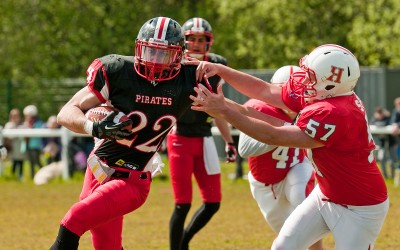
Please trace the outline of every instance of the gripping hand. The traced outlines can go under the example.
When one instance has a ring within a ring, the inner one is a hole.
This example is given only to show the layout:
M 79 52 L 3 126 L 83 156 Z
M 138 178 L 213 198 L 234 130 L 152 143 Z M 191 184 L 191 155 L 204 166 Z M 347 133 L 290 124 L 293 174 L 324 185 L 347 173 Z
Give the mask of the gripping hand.
M 119 120 L 120 116 L 118 111 L 113 111 L 102 120 L 100 121 L 92 122 L 92 129 L 86 123 L 91 123 L 88 119 L 85 123 L 85 128 L 87 132 L 91 131 L 92 136 L 100 139 L 117 140 L 125 139 L 131 135 L 131 131 L 124 128 L 131 125 L 133 121 L 129 120 L 121 121 Z
M 236 160 L 237 155 L 237 151 L 235 146 L 234 143 L 226 143 L 225 149 L 226 155 L 226 162 L 235 162 Z

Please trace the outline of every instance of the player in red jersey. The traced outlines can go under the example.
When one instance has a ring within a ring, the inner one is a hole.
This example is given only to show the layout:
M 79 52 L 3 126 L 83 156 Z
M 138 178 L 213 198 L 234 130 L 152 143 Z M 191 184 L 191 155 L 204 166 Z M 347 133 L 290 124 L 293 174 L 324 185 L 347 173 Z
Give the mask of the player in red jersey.
M 99 138 L 88 160 L 88 165 L 79 202 L 73 205 L 62 219 L 58 235 L 51 249 L 78 250 L 80 236 L 90 229 L 92 241 L 94 249 L 122 249 L 122 228 L 124 215 L 135 210 L 145 203 L 150 189 L 152 160 L 165 137 L 182 114 L 190 107 L 191 101 L 189 96 L 195 93 L 193 89 L 196 85 L 196 66 L 181 65 L 184 47 L 184 35 L 181 26 L 175 21 L 166 17 L 155 17 L 144 23 L 137 36 L 134 56 L 108 55 L 94 60 L 87 70 L 87 86 L 76 93 L 60 111 L 57 118 L 59 124 L 77 133 L 86 133 Z M 114 119 L 119 112 L 113 112 L 102 121 L 92 122 L 85 117 L 84 113 L 91 108 L 107 102 L 127 115 L 131 119 L 124 122 L 115 123 Z M 130 131 L 122 129 L 128 125 L 133 125 Z
M 248 178 L 251 192 L 259 207 L 262 214 L 269 225 L 278 234 L 286 219 L 301 202 L 308 196 L 315 186 L 315 178 L 312 165 L 307 157 L 306 149 L 288 147 L 271 145 L 260 142 L 242 132 L 240 134 L 238 152 L 243 157 L 248 157 L 249 169 Z M 290 126 L 296 117 L 297 113 L 288 110 L 284 110 L 277 108 L 257 99 L 249 99 L 243 106 L 255 109 L 266 114 L 286 121 L 286 126 Z M 271 79 L 271 83 L 281 85 L 286 82 L 293 73 L 300 70 L 300 67 L 287 65 L 280 68 L 276 71 Z M 317 250 L 322 249 L 322 241 L 318 241 L 313 245 L 308 249 Z
M 167 146 L 171 181 L 174 193 L 175 206 L 170 221 L 170 250 L 185 250 L 189 248 L 189 243 L 196 233 L 202 229 L 219 209 L 222 197 L 221 190 L 221 183 L 220 164 L 216 148 L 211 131 L 212 123 L 214 121 L 220 132 L 222 137 L 226 143 L 227 162 L 235 162 L 236 151 L 230 131 L 228 123 L 221 119 L 214 119 L 205 112 L 199 112 L 188 109 L 185 113 L 178 121 L 167 137 Z M 210 52 L 213 41 L 213 35 L 211 25 L 203 18 L 196 17 L 188 20 L 182 26 L 186 40 L 186 44 L 185 57 L 191 57 L 203 60 L 226 65 L 227 61 L 224 57 Z M 192 185 L 192 175 L 196 179 L 202 198 L 203 203 L 200 207 L 194 214 L 189 224 L 184 228 L 185 220 L 191 207 L 193 190 Z M 218 84 L 222 84 L 223 80 L 218 76 L 213 76 L 208 79 L 210 85 L 209 87 L 215 91 Z
M 318 47 L 300 60 L 301 71 L 294 73 L 282 88 L 267 83 L 257 78 L 222 65 L 195 61 L 187 63 L 198 65 L 197 75 L 198 79 L 218 74 L 238 90 L 249 97 L 265 101 L 278 107 L 300 113 L 293 126 L 282 126 L 285 122 L 259 113 L 250 112 L 236 103 L 225 99 L 219 87 L 217 95 L 200 85 L 196 90 L 198 97 L 190 96 L 194 103 L 192 109 L 207 112 L 212 115 L 225 119 L 243 132 L 256 139 L 268 144 L 311 149 L 309 156 L 315 170 L 318 184 L 307 198 L 294 211 L 287 219 L 273 244 L 272 249 L 305 249 L 329 232 L 333 234 L 337 249 L 373 249 L 375 240 L 378 236 L 388 211 L 389 201 L 384 179 L 375 161 L 373 153 L 375 146 L 369 127 L 365 109 L 361 100 L 353 91 L 360 75 L 360 69 L 356 57 L 348 50 L 338 45 L 328 44 Z

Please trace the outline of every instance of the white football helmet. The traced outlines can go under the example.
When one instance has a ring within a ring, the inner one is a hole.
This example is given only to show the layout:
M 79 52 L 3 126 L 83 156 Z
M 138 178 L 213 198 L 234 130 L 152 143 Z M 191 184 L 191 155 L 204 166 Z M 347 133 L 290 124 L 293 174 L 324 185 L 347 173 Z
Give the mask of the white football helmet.
M 271 83 L 276 84 L 282 84 L 288 81 L 290 77 L 293 73 L 301 70 L 301 68 L 297 66 L 291 65 L 287 65 L 280 68 L 276 71 L 275 72 L 270 81 Z
M 357 83 L 358 79 L 360 76 L 360 69 L 359 64 L 355 56 L 347 49 L 341 46 L 333 44 L 328 44 L 317 47 L 309 54 L 300 59 L 300 68 L 305 71 L 305 74 L 302 81 L 296 80 L 291 81 L 291 87 L 295 94 L 304 98 L 306 102 L 310 102 L 316 99 L 320 100 L 340 95 L 344 95 L 351 94 Z

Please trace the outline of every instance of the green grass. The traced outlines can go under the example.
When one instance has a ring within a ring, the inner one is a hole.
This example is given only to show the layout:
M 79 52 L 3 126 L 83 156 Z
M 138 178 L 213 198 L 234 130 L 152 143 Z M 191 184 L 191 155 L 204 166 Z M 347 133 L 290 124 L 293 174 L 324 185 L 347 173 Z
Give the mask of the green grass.
M 49 184 L 36 187 L 28 177 L 22 183 L 10 177 L 10 167 L 6 166 L 4 175 L 0 179 L 1 198 L 0 207 L 0 250 L 36 250 L 49 249 L 57 234 L 59 222 L 71 205 L 78 200 L 82 182 L 82 175 L 78 175 L 69 181 L 55 180 Z M 234 173 L 235 164 L 222 164 L 223 200 L 220 210 L 206 227 L 195 236 L 191 243 L 191 250 L 236 250 L 248 250 L 269 249 L 273 240 L 276 235 L 268 227 L 251 195 L 247 181 L 243 180 L 233 181 L 227 178 L 229 173 Z M 169 249 L 168 242 L 168 225 L 173 206 L 173 196 L 168 174 L 168 166 L 164 167 L 165 179 L 158 178 L 154 180 L 148 200 L 140 209 L 125 216 L 123 238 L 125 250 L 158 250 Z M 390 198 L 390 211 L 375 246 L 375 249 L 391 250 L 400 249 L 400 200 L 399 195 L 400 189 L 394 189 L 392 180 L 387 182 Z M 85 233 L 80 242 L 80 250 L 86 250 L 93 249 L 90 240 L 90 233 Z M 200 195 L 195 184 L 193 205 L 189 215 L 190 217 L 200 204 Z M 328 236 L 324 241 L 324 250 L 334 249 L 333 236 Z M 28 176 L 30 172 L 25 169 Z

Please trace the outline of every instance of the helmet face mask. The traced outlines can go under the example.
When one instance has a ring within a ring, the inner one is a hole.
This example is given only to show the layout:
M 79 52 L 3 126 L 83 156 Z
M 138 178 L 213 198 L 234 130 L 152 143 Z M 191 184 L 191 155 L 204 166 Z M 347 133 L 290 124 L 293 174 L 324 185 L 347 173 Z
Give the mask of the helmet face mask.
M 156 17 L 145 23 L 140 30 L 136 40 L 135 53 L 135 61 L 134 66 L 137 73 L 148 80 L 154 82 L 158 82 L 173 79 L 180 71 L 184 47 L 184 36 L 180 25 L 175 21 L 169 18 L 163 17 Z
M 303 97 L 305 101 L 309 103 L 315 100 L 320 100 L 337 96 L 351 94 L 356 85 L 357 81 L 360 76 L 360 70 L 358 62 L 354 55 L 346 49 L 338 45 L 330 44 L 320 46 L 315 49 L 308 55 L 300 59 L 300 67 L 304 73 L 300 73 L 291 80 L 291 86 L 295 95 Z
M 186 48 L 185 53 L 192 57 L 200 59 L 210 51 L 213 41 L 213 35 L 211 25 L 205 19 L 196 17 L 190 19 L 183 24 L 185 25 L 182 26 L 186 40 Z

